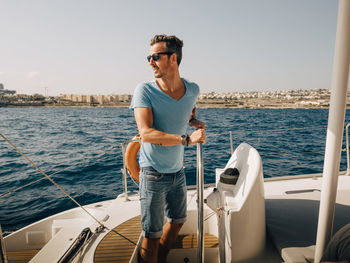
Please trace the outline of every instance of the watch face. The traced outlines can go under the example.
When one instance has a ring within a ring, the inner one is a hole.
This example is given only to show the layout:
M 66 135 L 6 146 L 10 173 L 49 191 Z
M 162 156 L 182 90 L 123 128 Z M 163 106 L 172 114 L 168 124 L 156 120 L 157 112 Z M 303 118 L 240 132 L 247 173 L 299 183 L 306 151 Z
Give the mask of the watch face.
M 186 141 L 185 143 L 186 137 L 186 135 L 181 135 L 182 145 L 185 145 Z

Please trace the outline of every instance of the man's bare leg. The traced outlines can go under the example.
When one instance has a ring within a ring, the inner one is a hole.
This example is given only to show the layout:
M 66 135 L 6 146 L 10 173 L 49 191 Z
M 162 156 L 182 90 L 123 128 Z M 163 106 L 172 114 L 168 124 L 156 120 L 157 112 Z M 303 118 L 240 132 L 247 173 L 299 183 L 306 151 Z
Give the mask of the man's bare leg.
M 142 243 L 140 251 L 141 261 L 143 263 L 143 262 L 148 263 L 157 263 L 158 258 L 159 244 L 160 238 L 148 238 L 144 237 Z
M 158 262 L 161 263 L 165 263 L 168 253 L 175 243 L 179 232 L 183 224 L 184 223 L 179 224 L 171 223 L 167 222 L 163 227 L 163 234 L 161 238 L 160 239 L 158 257 Z

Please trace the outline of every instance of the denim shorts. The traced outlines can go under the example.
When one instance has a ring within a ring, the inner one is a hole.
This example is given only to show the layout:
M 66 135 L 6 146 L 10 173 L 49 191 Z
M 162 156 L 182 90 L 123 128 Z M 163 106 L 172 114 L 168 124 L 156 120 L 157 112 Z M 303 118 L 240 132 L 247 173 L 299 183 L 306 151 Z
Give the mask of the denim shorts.
M 187 192 L 185 175 L 183 167 L 180 171 L 173 173 L 160 173 L 151 167 L 142 167 L 140 173 L 140 185 L 141 217 L 141 223 L 144 236 L 148 238 L 161 238 L 164 221 L 164 212 L 168 219 L 168 222 L 180 224 L 186 222 L 187 204 Z

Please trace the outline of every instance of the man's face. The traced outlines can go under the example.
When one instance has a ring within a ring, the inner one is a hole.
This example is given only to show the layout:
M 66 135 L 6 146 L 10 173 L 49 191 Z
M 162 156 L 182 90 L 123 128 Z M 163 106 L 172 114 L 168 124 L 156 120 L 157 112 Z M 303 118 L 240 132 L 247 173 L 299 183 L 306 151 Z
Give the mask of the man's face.
M 168 70 L 169 70 L 169 58 L 167 54 L 161 54 L 160 56 L 159 54 L 159 58 L 156 62 L 152 57 L 151 59 L 149 63 L 149 64 L 152 68 L 153 69 L 155 78 L 161 78 L 166 75 Z M 151 55 L 158 53 L 165 52 L 167 51 L 165 42 L 158 42 L 160 43 L 156 43 L 150 47 L 150 55 L 153 56 Z

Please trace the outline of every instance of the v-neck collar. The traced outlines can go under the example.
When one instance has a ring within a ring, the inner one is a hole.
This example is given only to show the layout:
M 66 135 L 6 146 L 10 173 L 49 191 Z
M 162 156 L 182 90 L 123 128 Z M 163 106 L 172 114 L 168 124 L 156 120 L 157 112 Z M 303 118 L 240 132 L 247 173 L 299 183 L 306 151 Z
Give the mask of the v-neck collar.
M 172 97 L 163 91 L 159 86 L 156 80 L 154 80 L 156 86 L 163 94 L 167 96 L 173 100 L 177 102 L 181 101 L 187 94 L 188 88 L 187 88 L 185 80 L 182 77 L 181 79 L 183 82 L 185 90 L 185 92 L 181 98 L 179 99 L 178 100 Z

